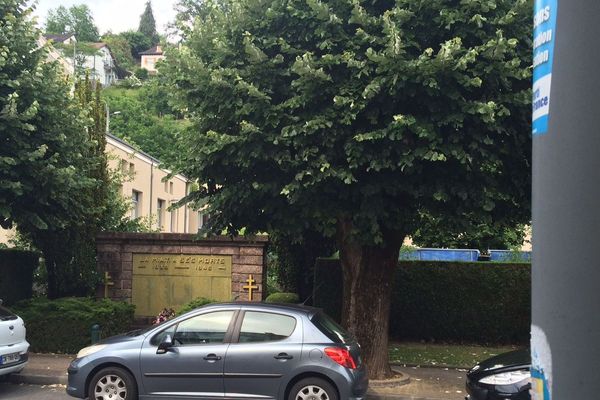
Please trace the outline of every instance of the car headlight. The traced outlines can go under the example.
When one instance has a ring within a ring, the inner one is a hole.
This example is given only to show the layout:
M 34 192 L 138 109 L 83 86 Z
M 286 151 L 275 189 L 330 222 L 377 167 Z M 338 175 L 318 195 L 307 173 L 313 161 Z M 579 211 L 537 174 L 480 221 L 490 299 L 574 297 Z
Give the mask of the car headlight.
M 483 378 L 478 381 L 481 383 L 491 385 L 509 385 L 517 383 L 530 378 L 530 370 L 518 370 L 514 371 L 500 373 L 488 376 Z
M 105 345 L 91 345 L 93 346 L 86 347 L 80 350 L 77 354 L 76 358 L 81 358 L 90 355 L 99 351 L 105 348 L 107 346 Z

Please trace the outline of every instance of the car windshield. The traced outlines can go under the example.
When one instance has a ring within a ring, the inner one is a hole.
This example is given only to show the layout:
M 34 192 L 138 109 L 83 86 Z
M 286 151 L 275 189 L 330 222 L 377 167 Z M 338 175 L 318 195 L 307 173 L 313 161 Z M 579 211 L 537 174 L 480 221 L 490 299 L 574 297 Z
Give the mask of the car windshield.
M 17 316 L 15 315 L 7 309 L 3 307 L 0 306 L 0 321 L 12 320 L 17 318 Z
M 318 313 L 311 318 L 311 322 L 322 332 L 331 340 L 336 343 L 340 343 L 344 344 L 355 341 L 354 340 L 351 335 L 347 332 L 339 325 L 332 319 L 326 315 L 322 313 Z

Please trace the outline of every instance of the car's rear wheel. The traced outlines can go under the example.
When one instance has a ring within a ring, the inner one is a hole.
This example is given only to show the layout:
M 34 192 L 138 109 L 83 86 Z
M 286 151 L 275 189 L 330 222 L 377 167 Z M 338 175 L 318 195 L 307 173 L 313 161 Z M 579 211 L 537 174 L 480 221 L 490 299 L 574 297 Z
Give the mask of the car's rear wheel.
M 88 393 L 90 400 L 133 400 L 137 399 L 137 387 L 134 379 L 129 372 L 121 368 L 115 367 L 108 367 L 99 371 L 94 375 L 89 384 Z
M 327 381 L 323 379 L 315 377 L 311 377 L 300 380 L 293 386 L 289 393 L 288 400 L 338 400 L 337 392 L 333 385 Z

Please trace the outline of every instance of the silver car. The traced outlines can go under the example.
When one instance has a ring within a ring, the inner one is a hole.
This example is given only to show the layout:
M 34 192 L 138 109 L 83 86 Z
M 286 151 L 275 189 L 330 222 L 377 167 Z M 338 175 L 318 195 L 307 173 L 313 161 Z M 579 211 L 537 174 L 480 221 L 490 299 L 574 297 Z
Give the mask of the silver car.
M 364 400 L 368 385 L 366 369 L 361 360 L 359 345 L 338 325 L 318 309 L 309 307 L 252 303 L 231 303 L 205 306 L 157 326 L 107 339 L 95 345 L 82 349 L 69 366 L 67 393 L 75 397 L 99 400 L 148 399 L 244 399 L 317 400 Z
M 5 377 L 10 374 L 19 372 L 25 368 L 28 360 L 28 354 L 29 344 L 26 340 L 26 332 L 25 325 L 22 319 L 4 307 L 0 306 L 0 377 Z M 0 299 L 0 305 L 3 303 Z

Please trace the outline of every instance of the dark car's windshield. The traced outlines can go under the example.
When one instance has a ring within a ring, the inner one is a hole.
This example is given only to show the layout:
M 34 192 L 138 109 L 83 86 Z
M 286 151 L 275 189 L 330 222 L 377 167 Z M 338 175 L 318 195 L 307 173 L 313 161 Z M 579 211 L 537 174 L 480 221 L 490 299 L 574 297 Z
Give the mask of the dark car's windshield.
M 311 318 L 311 322 L 323 333 L 331 340 L 336 343 L 340 343 L 344 344 L 349 343 L 354 341 L 351 335 L 347 332 L 339 325 L 332 319 L 326 315 L 322 313 L 317 313 Z
M 0 321 L 12 320 L 17 319 L 17 316 L 15 315 L 7 309 L 5 308 L 0 306 Z

